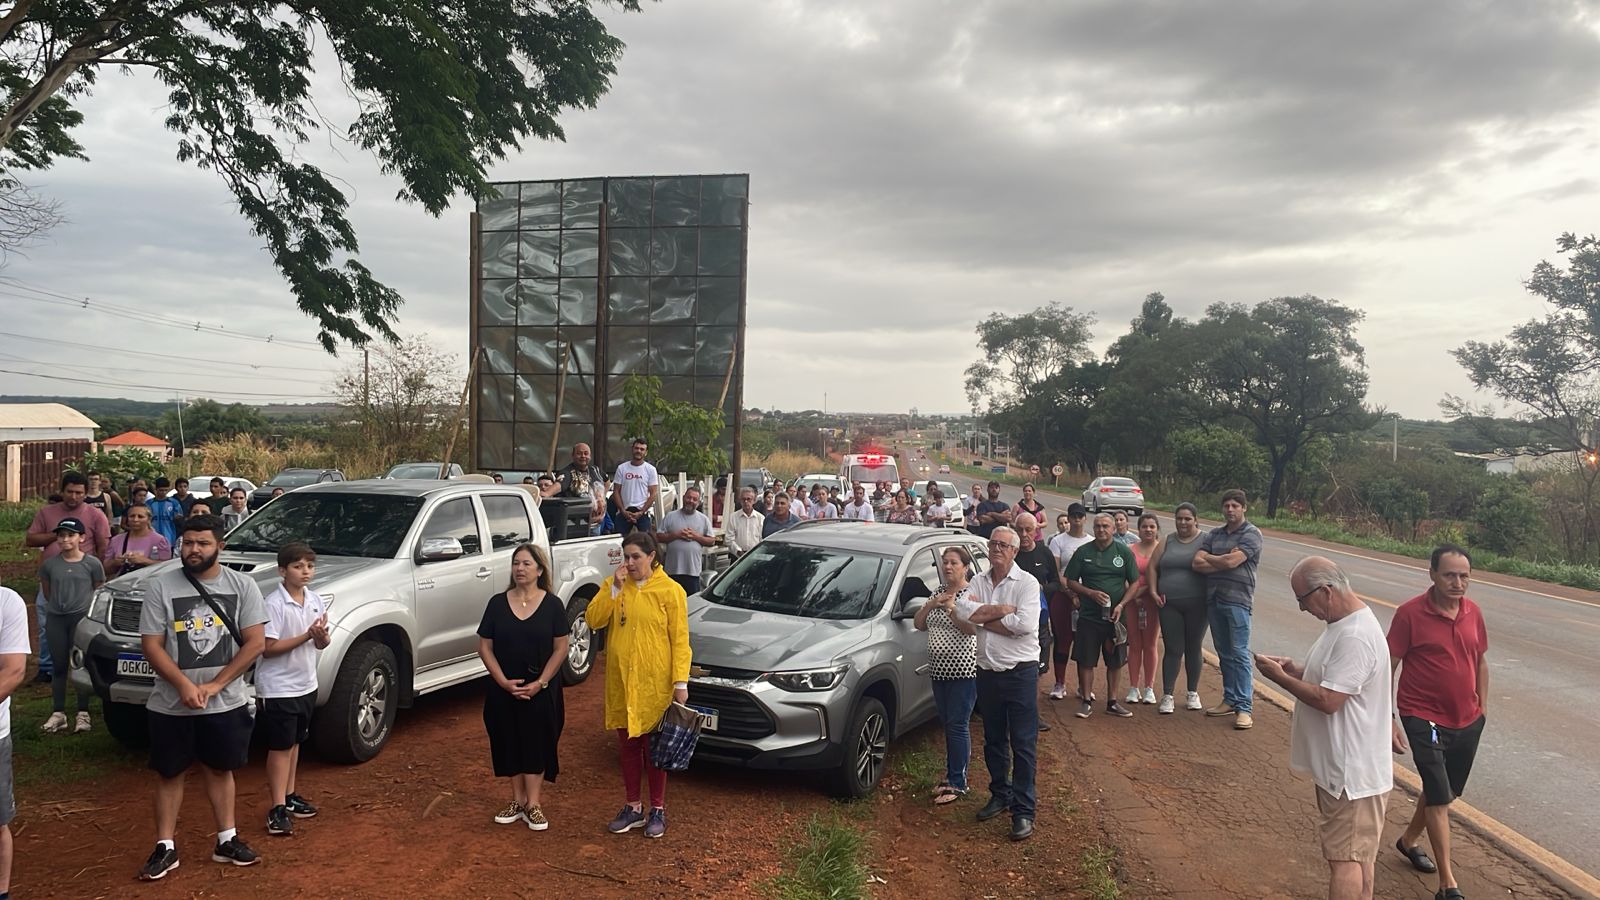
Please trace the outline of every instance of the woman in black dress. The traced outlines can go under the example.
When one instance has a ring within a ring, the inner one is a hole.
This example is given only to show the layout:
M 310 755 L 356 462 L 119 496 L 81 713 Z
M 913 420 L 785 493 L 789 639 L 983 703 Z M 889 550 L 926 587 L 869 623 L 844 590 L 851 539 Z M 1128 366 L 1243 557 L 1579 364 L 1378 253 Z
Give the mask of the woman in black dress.
M 551 593 L 552 581 L 545 553 L 533 544 L 522 544 L 513 552 L 511 582 L 506 591 L 490 598 L 479 628 L 479 653 L 493 681 L 484 704 L 484 720 L 489 739 L 495 777 L 511 778 L 513 800 L 494 817 L 499 824 L 525 822 L 531 830 L 547 830 L 548 822 L 540 807 L 541 784 L 554 781 L 558 773 L 557 746 L 564 722 L 559 669 L 569 650 L 569 624 L 559 599 Z

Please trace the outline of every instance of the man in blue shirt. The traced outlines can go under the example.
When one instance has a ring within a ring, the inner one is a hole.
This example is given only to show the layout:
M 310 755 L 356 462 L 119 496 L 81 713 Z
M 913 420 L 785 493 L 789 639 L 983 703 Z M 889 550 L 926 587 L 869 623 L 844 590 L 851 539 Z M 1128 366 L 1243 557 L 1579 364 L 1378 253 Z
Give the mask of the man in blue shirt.
M 165 477 L 158 477 L 154 483 L 154 492 L 145 502 L 150 511 L 152 529 L 167 539 L 170 546 L 176 547 L 178 543 L 177 522 L 184 515 L 181 500 L 168 494 L 172 483 Z
M 999 500 L 1000 486 L 997 481 L 989 481 L 987 487 L 988 499 L 978 504 L 974 512 L 975 520 L 970 529 L 980 537 L 987 538 L 991 536 L 996 527 L 1011 525 L 1011 505 Z
M 1212 637 L 1218 653 L 1224 689 L 1222 702 L 1206 711 L 1206 715 L 1216 717 L 1234 715 L 1234 729 L 1245 730 L 1252 727 L 1252 664 L 1249 647 L 1251 610 L 1263 540 L 1258 528 L 1246 520 L 1246 494 L 1241 490 L 1233 489 L 1222 493 L 1221 504 L 1225 522 L 1204 537 L 1194 557 L 1193 570 L 1207 576 L 1207 610 Z

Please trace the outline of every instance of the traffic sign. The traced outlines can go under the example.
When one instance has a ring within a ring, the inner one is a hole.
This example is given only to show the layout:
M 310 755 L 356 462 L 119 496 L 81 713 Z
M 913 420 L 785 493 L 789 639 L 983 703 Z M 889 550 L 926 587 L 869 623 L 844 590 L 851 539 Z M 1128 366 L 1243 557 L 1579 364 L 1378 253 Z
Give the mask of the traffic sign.
M 1058 478 L 1065 473 L 1064 466 L 1057 462 L 1052 468 L 1052 474 Z
M 1030 466 L 1029 470 L 1031 475 L 1036 476 L 1040 474 L 1040 467 L 1036 464 Z

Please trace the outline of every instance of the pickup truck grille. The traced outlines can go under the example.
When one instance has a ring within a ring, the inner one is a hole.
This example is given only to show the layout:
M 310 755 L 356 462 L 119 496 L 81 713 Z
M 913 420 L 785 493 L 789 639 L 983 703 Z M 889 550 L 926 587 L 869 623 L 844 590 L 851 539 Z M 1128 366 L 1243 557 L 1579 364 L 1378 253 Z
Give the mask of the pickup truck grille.
M 125 634 L 139 635 L 140 631 L 140 623 L 143 601 L 124 597 L 113 596 L 110 607 L 110 627 L 113 631 Z
M 719 721 L 716 736 L 744 740 L 756 740 L 773 734 L 776 729 L 776 723 L 768 712 L 746 691 L 725 687 L 691 682 L 689 686 L 689 705 L 708 707 L 717 710 Z

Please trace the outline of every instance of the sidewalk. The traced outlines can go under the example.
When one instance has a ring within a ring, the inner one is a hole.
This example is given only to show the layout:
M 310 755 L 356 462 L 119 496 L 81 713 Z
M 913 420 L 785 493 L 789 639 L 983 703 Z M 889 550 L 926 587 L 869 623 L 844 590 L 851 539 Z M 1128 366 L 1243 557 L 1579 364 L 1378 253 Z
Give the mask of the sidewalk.
M 1253 730 L 1234 732 L 1231 717 L 1211 718 L 1181 708 L 1172 715 L 1158 715 L 1155 705 L 1138 705 L 1134 719 L 1118 719 L 1104 714 L 1104 683 L 1101 669 L 1096 714 L 1086 721 L 1074 718 L 1075 701 L 1040 699 L 1042 714 L 1056 727 L 1040 741 L 1055 743 L 1069 768 L 1084 776 L 1075 780 L 1096 790 L 1078 801 L 1099 806 L 1101 823 L 1121 855 L 1122 879 L 1129 897 L 1212 898 L 1326 897 L 1327 870 L 1316 840 L 1316 808 L 1312 781 L 1288 769 L 1290 714 L 1257 693 Z M 1461 889 L 1470 900 L 1501 897 L 1558 898 L 1576 897 L 1534 867 L 1457 821 L 1452 829 L 1453 863 Z M 1437 876 L 1416 873 L 1392 846 L 1414 811 L 1413 797 L 1396 782 L 1377 865 L 1375 893 L 1378 897 L 1431 898 L 1437 889 Z M 1221 698 L 1220 674 L 1207 664 L 1199 690 L 1208 706 Z

